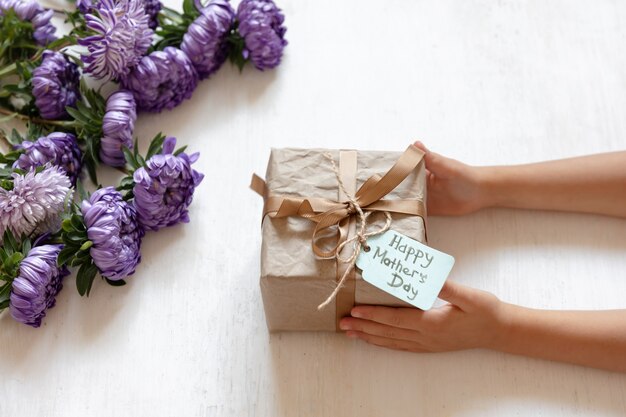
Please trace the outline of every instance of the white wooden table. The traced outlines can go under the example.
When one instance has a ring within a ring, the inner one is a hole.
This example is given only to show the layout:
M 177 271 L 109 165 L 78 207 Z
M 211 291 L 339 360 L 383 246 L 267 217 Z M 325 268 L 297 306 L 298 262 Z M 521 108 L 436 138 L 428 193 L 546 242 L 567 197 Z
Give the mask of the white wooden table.
M 519 163 L 626 148 L 626 3 L 618 1 L 375 1 L 280 0 L 286 15 L 288 46 L 283 65 L 276 71 L 261 73 L 248 68 L 241 74 L 228 64 L 196 90 L 192 99 L 170 113 L 140 116 L 138 131 L 144 148 L 149 138 L 161 129 L 203 154 L 196 167 L 206 174 L 192 207 L 190 224 L 146 235 L 141 266 L 125 287 L 114 288 L 97 281 L 89 299 L 79 297 L 70 278 L 40 330 L 14 323 L 7 314 L 0 318 L 0 417 L 56 416 L 522 416 L 626 416 L 626 375 L 484 351 L 419 355 L 378 349 L 336 334 L 267 334 L 258 284 L 261 200 L 246 188 L 252 171 L 263 173 L 270 146 L 327 147 L 400 150 L 417 137 L 437 151 L 473 164 Z M 503 210 L 490 210 L 462 218 L 430 218 L 431 245 L 454 255 L 458 261 L 451 279 L 493 292 L 506 301 L 539 308 L 568 309 L 626 308 L 626 221 L 595 216 Z

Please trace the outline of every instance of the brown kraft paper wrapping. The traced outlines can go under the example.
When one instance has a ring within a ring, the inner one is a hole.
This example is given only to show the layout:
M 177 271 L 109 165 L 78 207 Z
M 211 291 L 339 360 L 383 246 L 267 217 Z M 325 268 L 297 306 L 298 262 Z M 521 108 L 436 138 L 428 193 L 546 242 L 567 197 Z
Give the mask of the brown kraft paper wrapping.
M 336 286 L 338 273 L 337 262 L 332 259 L 317 259 L 311 248 L 311 240 L 316 224 L 308 219 L 296 216 L 277 218 L 266 216 L 262 224 L 261 274 L 260 282 L 268 329 L 273 332 L 280 331 L 336 331 L 338 318 L 348 313 L 350 306 L 341 306 L 337 309 L 337 298 L 325 308 L 319 311 L 316 307 L 326 299 Z M 346 201 L 339 189 L 337 179 L 324 153 L 329 153 L 339 165 L 341 150 L 284 148 L 286 149 L 272 149 L 266 175 L 267 190 L 270 195 L 314 198 L 318 197 L 341 201 Z M 356 171 L 352 176 L 357 179 L 355 184 L 345 184 L 348 191 L 352 193 L 374 174 L 384 175 L 400 157 L 401 152 L 361 151 L 348 151 L 356 154 Z M 354 303 L 410 307 L 410 305 L 376 288 L 363 280 L 356 267 L 342 291 L 354 291 Z M 394 189 L 385 196 L 384 200 L 407 199 L 420 199 L 425 203 L 426 193 L 426 177 L 423 161 Z M 423 217 L 392 213 L 391 228 L 421 242 L 425 242 L 425 225 Z M 384 215 L 375 213 L 368 220 L 368 230 L 379 228 L 384 224 Z M 354 218 L 349 222 L 354 234 Z M 345 163 L 346 154 L 340 159 Z

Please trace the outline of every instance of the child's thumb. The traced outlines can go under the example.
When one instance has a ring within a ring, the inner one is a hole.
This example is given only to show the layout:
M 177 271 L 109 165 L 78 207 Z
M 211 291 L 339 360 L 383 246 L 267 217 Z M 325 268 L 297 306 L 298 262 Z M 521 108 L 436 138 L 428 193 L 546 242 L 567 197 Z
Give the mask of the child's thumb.
M 414 143 L 414 147 L 415 146 L 421 150 L 425 153 L 428 153 L 428 149 L 426 147 L 423 143 L 424 142 L 419 141 L 415 141 Z
M 436 176 L 440 176 L 445 177 L 448 173 L 447 165 L 449 165 L 449 159 L 437 153 L 430 151 L 421 141 L 417 141 L 413 144 L 425 153 L 424 158 L 427 170 L 436 175 Z
M 459 307 L 463 309 L 463 308 L 471 303 L 473 289 L 451 281 L 446 281 L 439 294 L 437 297 Z

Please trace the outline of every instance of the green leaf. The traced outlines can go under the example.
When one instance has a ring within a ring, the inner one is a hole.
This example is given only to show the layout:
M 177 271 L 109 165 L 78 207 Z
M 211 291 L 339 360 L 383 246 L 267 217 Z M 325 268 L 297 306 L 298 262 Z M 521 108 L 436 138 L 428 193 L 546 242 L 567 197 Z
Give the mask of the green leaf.
M 75 255 L 77 251 L 75 246 L 68 246 L 66 245 L 59 253 L 58 257 L 57 258 L 57 265 L 60 267 L 67 264 Z
M 32 247 L 32 243 L 31 243 L 30 239 L 24 239 L 24 240 L 22 243 L 22 247 L 21 251 L 26 257 L 30 251 Z
M 85 200 L 89 198 L 89 197 L 84 187 L 83 181 L 77 178 L 76 187 L 77 192 L 80 199 L 81 200 Z
M 133 154 L 127 147 L 123 147 L 122 150 L 125 157 L 126 161 L 133 171 L 139 168 L 140 166 L 138 162 L 135 158 Z
M 5 271 L 11 275 L 13 275 L 16 273 L 20 263 L 25 256 L 20 252 L 15 252 L 8 257 L 3 263 L 3 267 L 4 271 Z
M 88 297 L 94 280 L 96 275 L 98 271 L 96 266 L 92 263 L 84 263 L 80 268 L 77 274 L 76 283 L 78 292 L 82 296 L 86 296 Z
M 0 302 L 5 302 L 3 301 L 9 300 L 11 291 L 12 291 L 12 284 L 11 282 L 7 282 L 0 286 Z
M 72 260 L 72 266 L 80 265 L 81 264 L 89 260 L 90 258 L 90 254 L 88 250 L 87 251 L 83 251 L 78 248 L 75 256 Z M 78 261 L 75 264 L 74 261 Z
M 12 166 L 13 164 L 19 157 L 23 152 L 24 151 L 20 150 L 18 151 L 12 151 L 5 154 L 0 154 L 0 163 L 10 165 Z M 2 136 L 1 132 L 0 136 Z
M 88 116 L 84 114 L 79 110 L 73 107 L 67 106 L 65 110 L 66 110 L 69 115 L 75 120 L 81 123 L 82 124 L 89 124 L 90 120 Z
M 139 166 L 137 167 L 144 167 L 146 166 L 146 162 L 144 158 L 140 155 L 138 155 L 137 158 L 137 162 Z
M 93 184 L 97 186 L 98 182 L 96 168 L 97 170 L 98 163 L 93 152 L 92 145 L 88 144 L 88 151 L 83 156 L 83 162 L 87 169 L 89 177 Z
M 138 136 L 135 136 L 134 144 L 133 149 L 133 155 L 135 158 L 136 159 L 138 155 L 139 146 L 138 139 L 139 139 Z
M 145 158 L 147 160 L 148 160 L 153 156 L 158 153 L 162 153 L 162 146 L 166 137 L 166 136 L 160 133 L 155 136 L 155 137 L 151 142 Z
M 62 221 L 61 226 L 62 230 L 65 232 L 70 232 L 74 230 L 71 219 L 66 219 Z
M 126 282 L 123 280 L 111 280 L 107 278 L 105 278 L 106 281 L 109 285 L 117 287 L 126 285 Z
M 81 231 L 85 231 L 86 230 L 86 226 L 84 224 L 82 216 L 75 214 L 74 213 L 70 219 L 71 224 L 75 230 Z
M 235 20 L 234 26 L 226 40 L 229 47 L 229 59 L 231 63 L 238 67 L 239 71 L 241 72 L 247 61 L 243 56 L 243 52 L 245 48 L 245 41 L 241 35 L 237 31 L 238 26 L 238 22 Z
M 11 250 L 11 252 L 15 252 L 19 250 L 20 246 L 15 239 L 12 233 L 8 230 L 6 230 L 4 236 L 4 247 Z
M 189 17 L 195 17 L 199 16 L 199 13 L 195 6 L 194 1 L 195 0 L 183 0 L 183 4 L 182 5 L 184 14 Z
M 87 237 L 86 232 L 84 231 L 72 230 L 72 231 L 64 233 L 64 237 L 66 237 L 69 241 L 74 242 L 80 242 L 82 243 Z
M 14 127 L 11 132 L 11 136 L 7 138 L 9 139 L 9 142 L 13 145 L 17 145 L 22 143 L 24 139 Z
M 3 10 L 3 14 L 0 18 L 0 68 L 8 64 L 30 59 L 36 54 L 39 48 L 35 41 L 33 24 L 28 21 L 22 21 L 13 8 L 6 9 L 8 10 Z
M 117 188 L 118 190 L 127 189 L 131 189 L 133 188 L 135 184 L 134 180 L 132 176 L 127 176 L 122 178 L 118 187 Z
M 133 189 L 129 189 L 125 190 L 117 190 L 121 192 L 123 200 L 128 202 L 132 200 L 134 198 L 134 194 Z
M 177 156 L 186 150 L 187 146 L 186 144 L 185 146 L 183 146 L 179 148 L 175 151 L 173 155 L 176 156 Z

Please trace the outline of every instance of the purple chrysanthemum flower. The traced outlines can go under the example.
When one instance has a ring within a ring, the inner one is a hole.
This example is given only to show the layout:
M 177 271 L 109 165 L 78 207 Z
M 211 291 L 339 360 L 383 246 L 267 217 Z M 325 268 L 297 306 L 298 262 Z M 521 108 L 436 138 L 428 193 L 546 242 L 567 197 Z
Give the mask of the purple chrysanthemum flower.
M 162 7 L 162 3 L 158 0 L 143 0 L 144 8 L 146 13 L 149 17 L 149 22 L 148 26 L 152 29 L 155 29 L 158 25 L 158 14 Z M 94 3 L 90 0 L 77 0 L 76 5 L 78 9 L 82 14 L 86 14 L 91 12 L 94 7 Z M 96 1 L 95 4 L 99 4 L 99 1 Z
M 233 24 L 235 12 L 227 0 L 211 0 L 205 8 L 199 9 L 201 14 L 194 22 L 190 24 L 184 36 L 180 47 L 188 56 L 191 60 L 201 79 L 207 77 L 216 71 L 225 61 L 228 54 L 226 38 L 229 34 Z
M 112 187 L 107 187 L 100 189 L 93 193 L 89 199 L 82 202 L 81 209 L 89 240 L 93 242 L 90 252 L 90 256 L 102 275 L 110 280 L 120 280 L 134 273 L 137 265 L 141 259 L 140 250 L 141 240 L 144 234 L 144 229 L 137 223 L 137 213 L 134 207 L 123 200 L 122 195 Z
M 13 9 L 20 20 L 30 22 L 33 27 L 33 36 L 38 45 L 44 46 L 57 39 L 54 35 L 56 29 L 52 24 L 50 20 L 54 13 L 52 10 L 42 8 L 35 0 L 0 0 L 0 17 L 5 10 Z
M 35 103 L 42 117 L 48 119 L 61 118 L 67 116 L 66 107 L 70 106 L 74 106 L 79 96 L 79 88 L 80 76 L 77 65 L 67 59 L 67 57 L 61 53 L 53 51 L 45 51 L 42 56 L 42 61 L 40 65 L 32 71 L 32 91 L 35 98 Z
M 13 173 L 13 189 L 9 190 L 0 187 L 0 235 L 4 234 L 5 230 L 10 230 L 15 236 L 28 235 L 36 231 L 41 233 L 55 229 L 60 223 L 60 214 L 65 209 L 67 200 L 71 200 L 72 193 L 70 180 L 61 167 L 47 166 L 43 171 L 37 172 L 32 169 L 24 175 Z
M 133 177 L 135 184 L 133 189 L 134 197 L 134 204 L 137 210 L 139 222 L 144 228 L 156 231 L 162 228 L 174 225 L 180 222 L 189 223 L 188 208 L 192 201 L 194 191 L 203 179 L 203 175 L 190 167 L 199 157 L 198 152 L 191 155 L 184 153 L 173 155 L 176 139 L 169 136 L 164 142 L 162 154 L 153 156 L 146 163 L 146 167 L 141 167 L 135 171 Z
M 101 161 L 107 165 L 112 166 L 125 166 L 125 159 L 122 151 L 122 147 L 133 148 L 133 142 L 132 138 L 136 117 L 136 102 L 131 92 L 124 90 L 119 90 L 111 95 L 107 100 L 106 105 L 106 112 L 104 116 L 102 125 L 103 137 L 101 138 L 99 156 Z
M 287 43 L 284 37 L 286 29 L 283 25 L 284 17 L 281 11 L 272 0 L 242 0 L 237 9 L 238 31 L 245 41 L 245 48 L 243 52 L 244 59 L 249 59 L 258 70 L 270 69 L 278 66 L 282 58 L 283 50 Z
M 36 328 L 40 326 L 47 310 L 55 305 L 55 298 L 62 288 L 62 279 L 70 273 L 66 266 L 59 268 L 57 264 L 57 257 L 64 245 L 42 245 L 31 249 L 25 258 L 20 263 L 18 276 L 12 281 L 12 290 L 10 295 L 9 308 L 11 316 L 17 321 Z
M 87 47 L 89 53 L 81 56 L 85 66 L 85 72 L 92 74 L 95 78 L 108 80 L 112 79 L 116 80 L 125 75 L 137 64 L 148 49 L 152 40 L 153 32 L 149 27 L 149 17 L 145 11 L 143 2 L 130 0 L 100 0 L 91 13 L 85 15 L 87 27 L 96 33 L 78 41 L 79 44 Z
M 198 83 L 198 75 L 187 55 L 179 49 L 172 47 L 167 47 L 162 51 L 156 51 L 142 58 L 138 65 L 132 70 L 128 76 L 122 78 L 122 85 L 133 93 L 139 110 L 143 110 L 151 112 L 159 112 L 164 109 L 171 109 L 177 106 L 184 100 L 190 98 Z
M 92 10 L 94 6 L 93 2 L 90 0 L 76 0 L 76 6 L 80 13 L 85 14 L 90 13 Z
M 77 180 L 80 176 L 82 164 L 81 160 L 82 153 L 73 134 L 60 132 L 54 132 L 46 136 L 42 137 L 33 142 L 29 141 L 25 141 L 16 147 L 24 151 L 15 162 L 12 167 L 28 171 L 32 168 L 43 166 L 48 163 L 60 167 L 70 179 L 72 185 L 75 185 Z
M 149 27 L 154 30 L 158 25 L 158 15 L 162 7 L 162 3 L 158 0 L 143 0 L 146 14 L 149 16 Z

